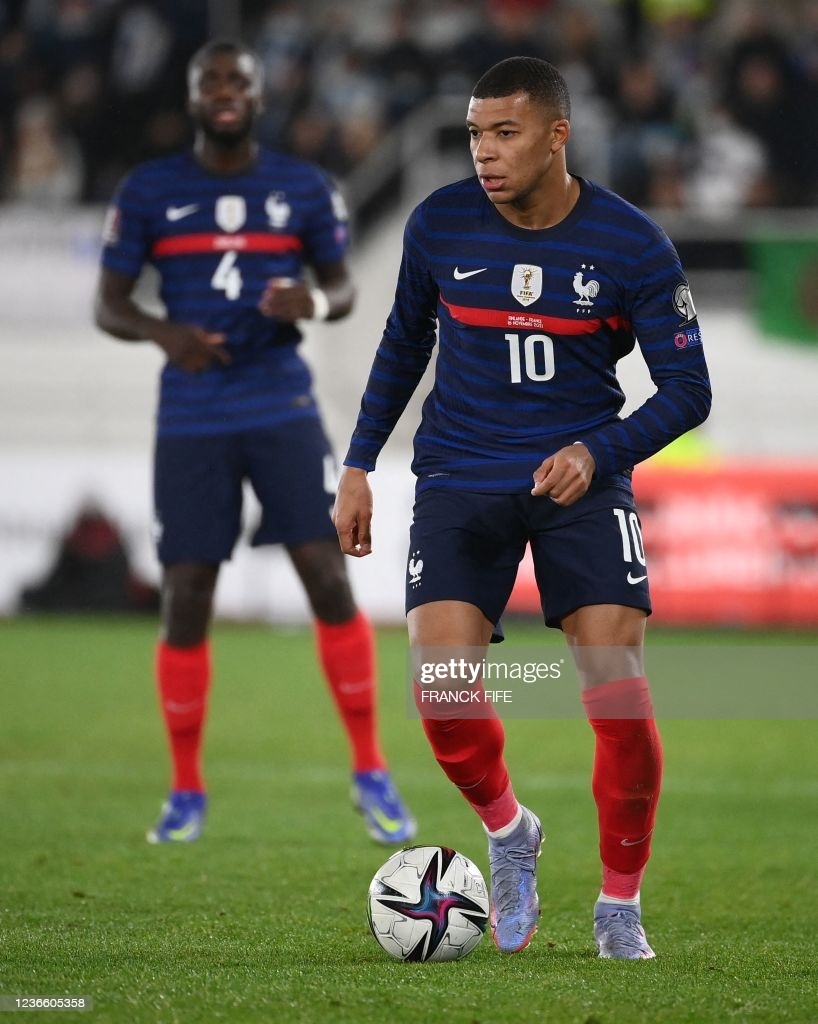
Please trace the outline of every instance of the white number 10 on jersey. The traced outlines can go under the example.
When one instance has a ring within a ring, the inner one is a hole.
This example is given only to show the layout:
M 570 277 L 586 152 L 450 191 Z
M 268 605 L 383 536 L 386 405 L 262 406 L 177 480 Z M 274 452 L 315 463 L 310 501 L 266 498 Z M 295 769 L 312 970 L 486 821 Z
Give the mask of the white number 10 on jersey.
M 525 337 L 521 348 L 519 333 L 506 333 L 505 337 L 509 346 L 511 383 L 521 383 L 523 368 L 528 379 L 536 381 L 546 381 L 552 379 L 555 373 L 554 348 L 552 338 L 542 334 L 532 334 Z

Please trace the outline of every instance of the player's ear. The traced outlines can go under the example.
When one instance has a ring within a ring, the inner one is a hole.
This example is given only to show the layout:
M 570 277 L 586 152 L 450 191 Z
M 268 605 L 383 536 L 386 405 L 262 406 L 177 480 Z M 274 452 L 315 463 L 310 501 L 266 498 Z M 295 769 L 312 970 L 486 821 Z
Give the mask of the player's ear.
M 552 123 L 551 129 L 551 146 L 552 152 L 557 152 L 565 146 L 570 136 L 571 129 L 570 122 L 565 118 L 561 118 Z

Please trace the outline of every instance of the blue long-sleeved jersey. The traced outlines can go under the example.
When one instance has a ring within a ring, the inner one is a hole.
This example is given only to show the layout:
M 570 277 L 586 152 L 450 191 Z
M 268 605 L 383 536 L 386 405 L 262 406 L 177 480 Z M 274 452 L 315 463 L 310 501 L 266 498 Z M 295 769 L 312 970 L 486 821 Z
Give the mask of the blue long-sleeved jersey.
M 438 189 L 414 210 L 407 224 L 395 300 L 373 363 L 345 464 L 370 470 L 426 369 L 439 333 L 435 380 L 415 436 L 413 468 L 420 488 L 435 485 L 504 493 L 530 490 L 533 472 L 547 456 L 573 441 L 583 441 L 595 458 L 597 478 L 628 470 L 707 418 L 711 395 L 698 320 L 677 252 L 663 230 L 646 215 L 604 187 L 580 179 L 580 198 L 566 219 L 549 229 L 529 230 L 512 225 L 494 208 L 475 177 Z M 616 363 L 638 343 L 657 391 L 625 420 L 619 416 L 625 397 L 616 376 Z

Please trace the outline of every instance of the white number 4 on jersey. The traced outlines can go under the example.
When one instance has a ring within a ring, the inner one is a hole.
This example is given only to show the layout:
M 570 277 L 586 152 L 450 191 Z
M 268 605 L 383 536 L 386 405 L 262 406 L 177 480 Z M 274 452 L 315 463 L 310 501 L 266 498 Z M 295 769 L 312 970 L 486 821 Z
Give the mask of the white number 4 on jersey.
M 214 289 L 224 291 L 226 299 L 233 301 L 239 298 L 243 283 L 240 271 L 236 263 L 238 254 L 233 250 L 225 252 L 211 279 L 211 285 Z

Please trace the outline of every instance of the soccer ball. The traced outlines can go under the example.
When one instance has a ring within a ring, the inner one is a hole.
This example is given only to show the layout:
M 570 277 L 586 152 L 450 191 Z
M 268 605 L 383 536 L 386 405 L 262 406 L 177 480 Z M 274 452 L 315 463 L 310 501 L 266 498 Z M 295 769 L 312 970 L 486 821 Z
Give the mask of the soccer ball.
M 367 909 L 371 932 L 386 953 L 399 960 L 416 962 L 457 960 L 467 955 L 479 944 L 488 923 L 489 903 L 486 884 L 477 866 L 463 855 L 450 848 L 434 846 L 416 846 L 396 852 L 377 871 L 369 887 Z

